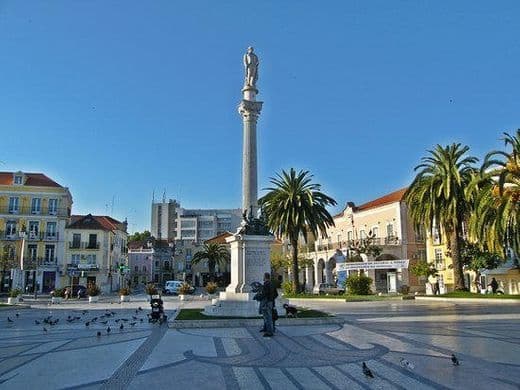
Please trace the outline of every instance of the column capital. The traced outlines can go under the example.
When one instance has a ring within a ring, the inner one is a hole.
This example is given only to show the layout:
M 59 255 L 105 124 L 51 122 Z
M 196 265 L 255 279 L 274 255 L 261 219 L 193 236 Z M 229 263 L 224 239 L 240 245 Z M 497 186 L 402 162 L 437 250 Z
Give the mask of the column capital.
M 252 101 L 243 99 L 240 103 L 238 109 L 238 111 L 243 118 L 246 119 L 256 119 L 260 114 L 262 107 L 263 102 L 257 101 Z

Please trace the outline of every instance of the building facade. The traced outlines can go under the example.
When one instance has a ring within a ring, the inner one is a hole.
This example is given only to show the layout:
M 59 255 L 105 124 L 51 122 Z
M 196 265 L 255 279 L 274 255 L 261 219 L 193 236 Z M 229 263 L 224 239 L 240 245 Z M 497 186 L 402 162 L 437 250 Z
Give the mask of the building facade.
M 1 287 L 3 291 L 15 287 L 30 292 L 36 291 L 46 293 L 59 286 L 60 276 L 64 271 L 65 243 L 65 228 L 70 218 L 72 203 L 72 197 L 68 189 L 57 183 L 42 173 L 28 173 L 20 172 L 0 172 L 0 233 Z
M 127 266 L 128 257 L 127 240 L 127 221 L 121 222 L 109 216 L 96 216 L 90 214 L 86 215 L 72 215 L 70 224 L 66 227 L 66 272 L 63 276 L 62 285 L 83 285 L 87 287 L 91 284 L 96 284 L 106 293 L 117 291 L 123 284 L 124 276 L 120 270 L 120 266 Z
M 163 286 L 166 281 L 175 279 L 174 258 L 174 248 L 173 243 L 169 243 L 164 240 L 158 240 L 153 239 L 146 241 L 133 242 L 129 244 L 128 262 L 129 272 L 128 278 L 129 284 L 133 287 L 142 287 L 151 282 L 161 286 Z
M 408 259 L 410 263 L 426 258 L 426 252 L 424 235 L 416 232 L 410 218 L 407 207 L 403 199 L 406 189 L 402 189 L 358 206 L 353 203 L 349 202 L 343 211 L 334 217 L 335 226 L 327 229 L 327 239 L 318 238 L 315 242 L 313 251 L 307 253 L 308 258 L 312 260 L 312 265 L 305 269 L 306 290 L 316 290 L 320 283 L 336 283 L 336 262 L 338 258 L 348 259 L 353 257 L 352 248 L 370 237 L 370 242 L 381 249 L 381 253 L 375 257 L 363 253 L 357 261 L 387 261 Z M 380 269 L 368 269 L 365 273 L 373 279 L 372 292 L 394 293 L 399 291 L 399 286 L 408 285 L 412 291 L 424 291 L 424 282 L 409 273 L 407 268 L 384 268 Z
M 226 231 L 234 231 L 239 227 L 242 217 L 242 211 L 239 209 L 183 209 L 178 201 L 170 199 L 168 202 L 152 202 L 151 229 L 152 236 L 159 240 L 165 240 L 169 242 L 178 240 L 187 241 L 193 241 L 200 243 Z

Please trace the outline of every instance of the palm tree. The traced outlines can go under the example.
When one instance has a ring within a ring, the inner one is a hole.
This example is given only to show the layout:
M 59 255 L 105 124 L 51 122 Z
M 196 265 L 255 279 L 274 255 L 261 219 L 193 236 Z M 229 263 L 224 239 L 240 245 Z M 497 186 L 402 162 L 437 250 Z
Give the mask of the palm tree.
M 312 234 L 316 237 L 320 234 L 324 234 L 328 226 L 334 226 L 333 218 L 326 209 L 326 206 L 335 206 L 337 201 L 321 192 L 321 185 L 311 182 L 313 176 L 307 171 L 301 170 L 297 173 L 292 167 L 289 172 L 283 171 L 270 181 L 274 187 L 266 188 L 269 192 L 258 201 L 267 219 L 267 225 L 277 236 L 288 239 L 291 245 L 292 259 L 291 264 L 293 279 L 293 288 L 295 292 L 300 292 L 298 265 L 298 240 L 301 234 L 306 242 L 308 234 Z
M 459 244 L 463 236 L 463 224 L 469 215 L 472 205 L 466 200 L 465 189 L 469 184 L 475 172 L 474 164 L 479 160 L 474 157 L 465 155 L 470 147 L 455 143 L 444 147 L 438 145 L 432 150 L 428 151 L 429 155 L 421 159 L 422 163 L 415 168 L 418 173 L 405 195 L 405 200 L 408 205 L 412 219 L 417 228 L 423 227 L 430 232 L 439 227 L 448 239 L 448 246 L 453 263 L 455 286 L 455 290 L 465 290 Z
M 503 254 L 509 247 L 518 255 L 520 251 L 520 128 L 514 136 L 504 132 L 505 145 L 513 147 L 511 152 L 493 151 L 487 154 L 477 181 L 480 189 L 475 196 L 475 212 L 470 220 L 470 233 L 482 243 L 486 244 L 490 249 Z
M 208 243 L 204 245 L 202 250 L 195 253 L 191 261 L 194 265 L 207 259 L 210 278 L 211 281 L 214 281 L 215 268 L 217 264 L 222 266 L 228 263 L 230 259 L 229 252 L 225 245 L 216 243 Z

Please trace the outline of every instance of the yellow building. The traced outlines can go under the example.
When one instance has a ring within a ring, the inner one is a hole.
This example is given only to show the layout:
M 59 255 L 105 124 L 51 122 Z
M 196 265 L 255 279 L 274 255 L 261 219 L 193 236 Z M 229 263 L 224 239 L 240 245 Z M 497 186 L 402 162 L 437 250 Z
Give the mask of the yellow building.
M 427 261 L 434 264 L 438 274 L 437 278 L 433 277 L 428 280 L 432 283 L 439 282 L 440 293 L 446 293 L 454 290 L 454 274 L 452 266 L 452 258 L 448 256 L 447 241 L 446 243 L 447 238 L 441 233 L 440 229 L 434 229 L 432 233 L 428 235 L 426 242 Z
M 72 197 L 68 189 L 57 183 L 42 173 L 28 173 L 20 172 L 0 172 L 0 261 L 2 276 L 1 289 L 5 290 L 11 287 L 17 287 L 33 292 L 35 288 L 40 292 L 48 292 L 59 285 L 59 275 L 63 270 L 64 248 L 64 231 L 70 217 L 72 202 Z
M 89 215 L 72 215 L 70 224 L 66 227 L 65 244 L 66 271 L 63 275 L 62 285 L 81 285 L 87 287 L 91 284 L 96 284 L 106 293 L 117 291 L 123 284 L 124 275 L 120 272 L 119 265 L 127 266 L 128 251 L 127 246 L 128 239 L 127 232 L 127 221 L 121 222 L 109 216 L 95 216 Z

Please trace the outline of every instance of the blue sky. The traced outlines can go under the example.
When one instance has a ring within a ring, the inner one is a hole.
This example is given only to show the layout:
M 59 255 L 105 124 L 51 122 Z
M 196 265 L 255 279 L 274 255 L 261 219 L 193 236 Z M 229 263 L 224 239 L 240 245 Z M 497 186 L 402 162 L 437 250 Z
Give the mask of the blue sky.
M 0 170 L 42 171 L 70 189 L 74 199 L 73 213 L 112 213 L 115 218 L 128 218 L 131 231 L 149 228 L 151 193 L 179 199 L 184 207 L 240 208 L 242 127 L 237 110 L 243 78 L 242 54 L 252 44 L 260 58 L 259 99 L 265 102 L 258 126 L 260 189 L 267 186 L 269 177 L 288 167 L 309 169 L 326 192 L 338 201 L 337 211 L 348 201 L 361 203 L 407 185 L 413 177 L 413 169 L 428 149 L 439 143 L 461 142 L 470 146 L 473 154 L 481 158 L 490 149 L 502 148 L 501 133 L 519 128 L 520 86 L 520 2 L 516 1 L 283 1 L 183 1 L 26 1 L 4 0 L 0 2 L 0 126 L 2 149 Z

